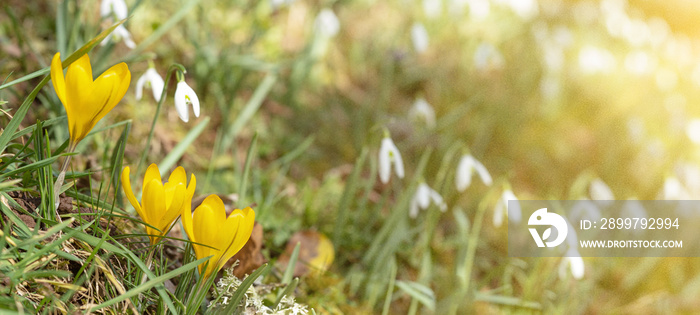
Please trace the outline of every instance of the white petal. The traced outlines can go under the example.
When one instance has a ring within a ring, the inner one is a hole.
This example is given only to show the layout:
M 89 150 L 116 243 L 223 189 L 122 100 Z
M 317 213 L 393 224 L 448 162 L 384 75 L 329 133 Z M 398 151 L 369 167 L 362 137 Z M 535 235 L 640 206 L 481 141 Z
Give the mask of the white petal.
M 522 218 L 520 205 L 517 198 L 510 189 L 503 192 L 502 198 L 504 203 L 508 208 L 508 212 L 509 220 L 516 223 L 520 222 Z M 516 201 L 511 208 L 509 201 Z
M 465 190 L 470 186 L 471 182 L 472 173 L 473 167 L 473 158 L 469 155 L 464 155 L 460 160 L 456 171 L 455 180 L 457 190 L 461 192 Z
M 503 224 L 504 206 L 502 199 L 498 201 L 494 210 L 493 221 L 493 223 L 495 227 L 499 227 Z
M 608 185 L 600 179 L 596 179 L 591 182 L 590 191 L 591 199 L 594 200 L 610 201 L 615 200 L 614 195 Z
M 154 98 L 156 101 L 160 101 L 160 99 L 164 86 L 164 81 L 163 79 L 154 68 L 149 68 L 146 73 L 145 75 L 148 75 L 148 79 L 150 83 Z
M 184 122 L 188 122 L 189 118 L 189 111 L 187 106 L 186 93 L 189 91 L 185 91 L 190 87 L 184 81 L 180 81 L 177 85 L 174 98 L 175 98 L 175 106 L 179 116 Z
M 429 44 L 429 36 L 427 31 L 422 23 L 414 23 L 411 29 L 411 36 L 414 48 L 417 52 L 421 53 L 425 52 L 428 48 Z
M 433 202 L 439 207 L 442 212 L 444 212 L 447 210 L 447 206 L 444 201 L 441 195 L 436 191 L 432 189 L 430 189 L 430 196 Z
M 421 209 L 427 209 L 430 204 L 430 197 L 431 199 L 430 193 L 431 189 L 425 184 L 421 182 L 418 187 L 415 195 L 418 205 Z
M 136 87 L 136 100 L 141 100 L 143 92 L 144 85 L 149 81 L 148 74 L 148 72 L 146 72 L 137 80 Z
M 410 116 L 415 119 L 418 118 L 424 119 L 426 124 L 429 128 L 433 128 L 435 125 L 435 113 L 433 108 L 423 97 L 416 99 L 412 108 L 410 112 Z
M 492 178 L 490 174 L 483 164 L 480 162 L 476 160 L 474 160 L 474 168 L 484 184 L 489 187 L 492 183 Z
M 101 2 L 100 11 L 102 18 L 110 17 L 114 14 L 115 18 L 119 20 L 125 19 L 128 15 L 128 11 L 126 3 L 122 0 L 104 0 Z
M 340 27 L 340 23 L 337 17 L 331 9 L 325 8 L 319 12 L 315 22 L 316 31 L 323 36 L 329 38 L 335 36 L 339 31 Z
M 403 179 L 405 174 L 404 170 L 404 166 L 401 154 L 400 153 L 396 147 L 394 146 L 392 153 L 393 159 L 394 157 L 393 163 L 394 161 L 394 168 L 396 173 L 399 178 Z
M 416 218 L 418 214 L 419 210 L 418 202 L 416 196 L 413 197 L 410 204 L 409 216 L 412 218 Z
M 378 169 L 379 175 L 381 182 L 385 184 L 389 182 L 391 170 L 391 162 L 390 151 L 391 139 L 387 137 L 383 138 L 379 152 L 379 158 Z
M 583 259 L 580 257 L 568 257 L 572 274 L 575 279 L 579 280 L 583 278 L 585 269 Z

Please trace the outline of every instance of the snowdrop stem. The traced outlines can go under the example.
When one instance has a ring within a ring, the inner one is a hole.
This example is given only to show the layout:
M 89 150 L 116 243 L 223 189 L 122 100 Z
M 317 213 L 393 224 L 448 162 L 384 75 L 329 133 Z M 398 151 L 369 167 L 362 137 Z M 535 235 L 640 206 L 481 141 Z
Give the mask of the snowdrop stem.
M 138 164 L 137 169 L 137 174 L 142 174 L 142 168 L 144 164 L 150 148 L 150 144 L 152 140 L 157 120 L 167 93 L 169 81 L 172 76 L 173 72 L 174 72 L 178 75 L 178 79 L 186 72 L 185 68 L 180 64 L 175 63 L 171 65 L 166 73 L 165 81 L 161 95 L 157 105 L 156 110 L 146 143 L 145 147 L 142 151 L 141 157 Z M 149 67 L 151 62 L 149 61 Z

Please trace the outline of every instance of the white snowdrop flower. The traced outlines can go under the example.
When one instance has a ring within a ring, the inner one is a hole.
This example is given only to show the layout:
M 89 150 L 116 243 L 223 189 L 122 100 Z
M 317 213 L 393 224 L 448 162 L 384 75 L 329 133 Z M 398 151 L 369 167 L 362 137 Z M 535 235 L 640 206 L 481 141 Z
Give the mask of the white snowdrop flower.
M 414 103 L 412 108 L 409 113 L 410 117 L 414 119 L 423 119 L 428 127 L 431 128 L 435 127 L 435 113 L 433 108 L 424 98 L 420 97 Z
M 433 19 L 439 17 L 442 11 L 442 0 L 424 0 L 422 1 L 423 9 L 425 14 L 427 18 Z
M 462 155 L 456 171 L 455 182 L 457 190 L 461 192 L 465 190 L 470 186 L 473 173 L 476 171 L 479 176 L 484 184 L 488 186 L 492 185 L 492 178 L 488 171 L 482 163 L 477 160 L 470 154 Z
M 502 68 L 505 62 L 503 56 L 499 50 L 494 46 L 488 43 L 481 43 L 477 48 L 474 54 L 474 61 L 475 67 L 479 70 L 483 71 L 493 69 L 498 69 Z
M 591 182 L 590 187 L 590 195 L 592 200 L 601 201 L 611 201 L 615 200 L 614 194 L 608 185 L 600 179 L 598 178 Z
M 471 19 L 478 20 L 482 20 L 486 18 L 490 13 L 490 2 L 487 0 L 467 0 L 469 7 L 469 14 Z
M 547 75 L 543 77 L 542 76 L 539 87 L 540 88 L 540 92 L 545 100 L 553 100 L 558 97 L 561 93 L 561 83 L 559 79 L 552 75 Z
M 503 224 L 503 216 L 507 213 L 509 220 L 515 223 L 520 222 L 522 217 L 520 205 L 518 199 L 510 189 L 506 189 L 503 193 L 496 206 L 494 213 L 493 222 L 494 226 L 499 227 Z M 512 208 L 508 212 L 508 201 L 515 201 Z
M 426 210 L 430 205 L 431 201 L 439 207 L 442 212 L 446 211 L 447 207 L 441 195 L 437 192 L 424 183 L 420 183 L 412 200 L 410 205 L 410 209 L 409 216 L 414 219 L 418 214 L 420 209 Z
M 200 107 L 199 100 L 194 90 L 183 80 L 178 82 L 175 93 L 175 106 L 179 116 L 184 122 L 188 122 L 189 118 L 189 110 L 188 105 L 191 104 L 193 108 L 194 115 L 199 118 L 200 111 Z
M 114 17 L 119 21 L 125 19 L 128 15 L 128 11 L 127 6 L 124 0 L 103 0 L 101 3 L 100 10 L 101 16 L 104 18 L 110 17 Z
M 559 275 L 560 279 L 566 279 L 567 267 L 569 269 L 574 279 L 579 280 L 583 278 L 585 270 L 585 268 L 583 260 L 578 252 L 575 248 L 570 248 L 565 255 L 562 260 L 559 267 Z
M 116 42 L 123 40 L 126 46 L 132 49 L 136 47 L 136 45 L 132 39 L 130 34 L 123 24 L 116 27 L 108 36 L 104 38 L 100 45 L 103 46 L 107 44 L 110 40 L 114 40 Z
M 598 48 L 593 46 L 584 46 L 579 53 L 579 66 L 582 71 L 587 74 L 604 73 L 609 73 L 613 71 L 616 66 L 616 60 L 612 53 L 605 49 Z
M 317 33 L 323 37 L 328 38 L 334 37 L 339 33 L 340 27 L 340 23 L 337 17 L 334 12 L 330 9 L 324 7 L 319 13 L 315 21 L 315 28 Z
M 394 171 L 399 178 L 404 178 L 404 167 L 401 155 L 398 149 L 388 135 L 383 138 L 379 152 L 379 160 L 378 171 L 381 182 L 385 184 L 389 181 L 391 172 L 391 164 L 394 163 Z
M 674 177 L 669 177 L 665 179 L 663 191 L 663 196 L 665 200 L 687 200 L 692 199 L 689 193 L 684 186 L 679 180 L 678 178 Z
M 138 79 L 136 86 L 136 99 L 141 100 L 143 92 L 143 87 L 150 87 L 152 90 L 153 96 L 156 101 L 160 101 L 160 99 L 164 86 L 164 80 L 153 67 L 149 67 L 147 71 Z
M 585 220 L 596 221 L 601 219 L 602 215 L 600 210 L 596 203 L 590 200 L 578 200 L 571 208 L 569 218 L 579 220 Z
M 418 53 L 423 53 L 428 50 L 429 42 L 429 38 L 428 33 L 425 27 L 422 23 L 414 23 L 411 29 L 411 36 L 414 48 Z
M 507 3 L 510 8 L 519 16 L 525 20 L 529 20 L 533 18 L 538 15 L 539 9 L 536 0 L 508 0 Z
M 676 72 L 666 67 L 658 68 L 656 75 L 656 79 L 657 87 L 663 91 L 669 91 L 673 89 L 677 86 L 678 82 L 678 76 Z

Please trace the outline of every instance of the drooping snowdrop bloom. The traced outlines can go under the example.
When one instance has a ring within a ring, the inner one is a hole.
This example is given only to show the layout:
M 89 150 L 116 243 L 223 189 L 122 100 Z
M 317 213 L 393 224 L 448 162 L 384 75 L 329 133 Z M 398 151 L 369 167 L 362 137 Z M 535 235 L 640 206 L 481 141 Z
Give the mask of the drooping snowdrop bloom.
M 113 17 L 117 20 L 121 20 L 125 19 L 128 15 L 128 11 L 127 6 L 124 0 L 102 0 L 100 8 L 101 17 L 105 18 L 109 17 Z
M 136 47 L 136 43 L 132 40 L 131 35 L 128 31 L 123 25 L 119 25 L 102 41 L 100 45 L 102 46 L 106 45 L 109 41 L 113 40 L 116 42 L 123 40 L 126 46 L 132 49 Z
M 492 178 L 488 171 L 481 162 L 477 160 L 470 154 L 465 154 L 461 159 L 458 165 L 456 172 L 455 181 L 457 190 L 461 192 L 465 190 L 470 186 L 473 173 L 476 171 L 479 176 L 484 184 L 488 186 L 492 185 Z
M 510 189 L 506 189 L 502 194 L 501 198 L 499 199 L 494 212 L 493 221 L 494 226 L 499 227 L 503 224 L 503 216 L 507 213 L 509 220 L 515 223 L 520 222 L 522 217 L 520 205 L 518 199 Z M 509 201 L 515 201 L 512 206 L 508 211 Z
M 393 162 L 396 175 L 400 178 L 404 178 L 404 167 L 401 155 L 398 149 L 388 135 L 384 135 L 379 152 L 379 160 L 378 171 L 381 182 L 385 184 L 389 181 L 391 173 L 391 165 Z
M 433 108 L 423 97 L 419 97 L 414 103 L 409 113 L 410 117 L 414 119 L 423 119 L 429 128 L 433 128 L 435 125 L 435 113 Z
M 572 206 L 570 211 L 569 218 L 577 220 L 585 220 L 596 221 L 601 219 L 602 215 L 598 206 L 594 201 L 584 199 L 578 201 Z
M 592 200 L 596 200 L 598 204 L 605 207 L 610 205 L 615 199 L 614 195 L 612 191 L 608 185 L 600 179 L 598 178 L 591 182 L 589 190 L 590 190 L 590 195 Z
M 572 275 L 575 279 L 579 280 L 583 278 L 585 270 L 584 262 L 581 256 L 575 248 L 569 248 L 569 249 L 563 258 L 559 266 L 559 275 L 560 279 L 565 279 L 567 271 L 567 267 L 569 268 Z
M 425 27 L 422 23 L 414 23 L 411 29 L 411 36 L 414 48 L 418 53 L 423 53 L 428 50 L 429 42 L 429 38 L 428 33 Z
M 414 219 L 418 214 L 420 209 L 426 210 L 430 205 L 431 201 L 438 206 L 442 212 L 446 211 L 447 207 L 441 195 L 437 192 L 424 183 L 420 183 L 412 200 L 410 205 L 410 209 L 409 216 Z
M 474 54 L 474 64 L 477 69 L 481 71 L 486 71 L 497 70 L 503 68 L 505 63 L 505 59 L 499 49 L 493 45 L 489 43 L 483 43 L 479 44 Z
M 179 116 L 184 122 L 189 122 L 189 110 L 188 105 L 191 104 L 193 108 L 194 115 L 199 118 L 200 111 L 200 107 L 199 100 L 194 90 L 183 79 L 178 82 L 175 93 L 175 106 Z
M 157 72 L 154 67 L 149 67 L 147 71 L 138 79 L 136 86 L 136 99 L 141 100 L 143 92 L 143 87 L 150 87 L 152 90 L 154 99 L 159 102 L 164 86 L 164 81 L 162 77 Z
M 423 0 L 422 5 L 423 3 L 423 9 L 425 14 L 427 18 L 433 19 L 439 17 L 442 11 L 442 0 Z
M 321 10 L 316 18 L 315 23 L 315 28 L 317 33 L 321 36 L 326 38 L 330 38 L 336 36 L 340 29 L 340 23 L 336 15 L 331 9 L 326 8 Z
M 123 0 L 102 0 L 100 10 L 102 18 L 106 18 L 113 17 L 117 22 L 128 17 L 128 10 L 126 4 Z M 100 44 L 102 46 L 106 45 L 109 41 L 113 40 L 116 42 L 123 40 L 126 46 L 132 49 L 136 47 L 136 45 L 132 39 L 130 34 L 123 24 L 116 27 Z

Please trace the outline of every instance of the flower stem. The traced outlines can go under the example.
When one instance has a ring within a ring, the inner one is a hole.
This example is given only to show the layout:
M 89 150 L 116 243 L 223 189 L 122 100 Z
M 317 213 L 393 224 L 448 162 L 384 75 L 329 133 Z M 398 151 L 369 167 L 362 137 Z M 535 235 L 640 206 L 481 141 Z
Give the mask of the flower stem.
M 58 208 L 60 204 L 60 190 L 64 182 L 65 178 L 65 174 L 68 167 L 72 158 L 72 155 L 68 155 L 65 159 L 61 167 L 59 174 L 55 183 L 54 184 L 53 194 L 54 202 L 54 209 L 56 217 L 57 222 L 61 223 L 62 221 L 58 212 Z M 68 153 L 72 153 L 76 146 L 71 142 L 69 145 Z
M 150 131 L 147 139 L 145 148 L 142 152 L 137 168 L 137 174 L 141 174 L 142 168 L 145 162 L 150 146 L 154 133 L 155 128 L 157 121 L 159 115 L 164 101 L 166 97 L 169 82 L 172 76 L 173 72 L 180 73 L 186 71 L 183 65 L 177 64 L 172 64 L 168 69 L 164 83 L 164 87 L 157 105 L 156 112 L 154 116 Z

